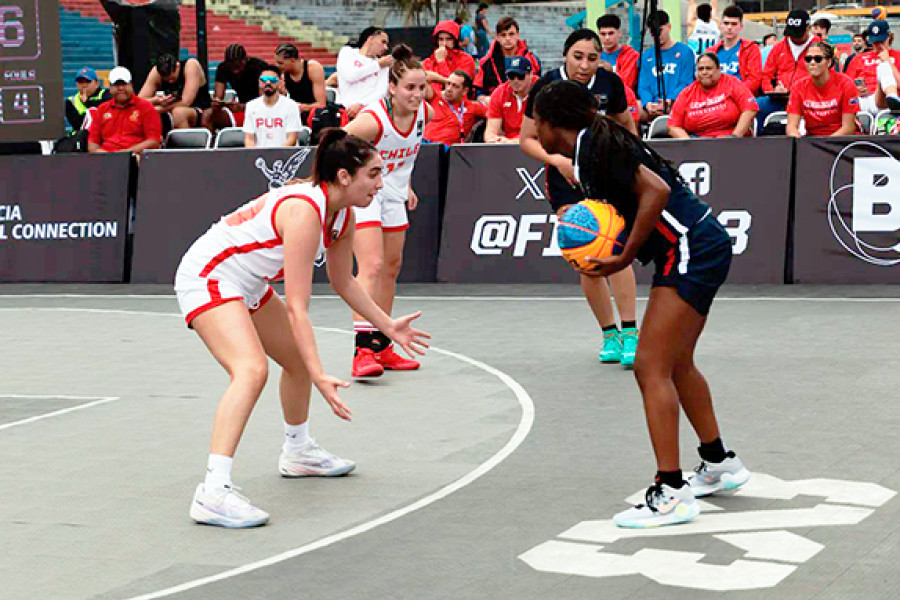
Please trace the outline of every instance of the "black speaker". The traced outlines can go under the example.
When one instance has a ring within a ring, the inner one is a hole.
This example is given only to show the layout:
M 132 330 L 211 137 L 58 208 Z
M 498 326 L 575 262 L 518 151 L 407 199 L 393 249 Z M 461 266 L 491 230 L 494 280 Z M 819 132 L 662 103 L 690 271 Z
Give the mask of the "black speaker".
M 180 50 L 180 15 L 177 3 L 157 3 L 140 6 L 125 5 L 115 0 L 99 0 L 113 21 L 118 65 L 126 67 L 131 71 L 135 90 L 139 91 L 160 54 L 168 53 L 178 57 Z

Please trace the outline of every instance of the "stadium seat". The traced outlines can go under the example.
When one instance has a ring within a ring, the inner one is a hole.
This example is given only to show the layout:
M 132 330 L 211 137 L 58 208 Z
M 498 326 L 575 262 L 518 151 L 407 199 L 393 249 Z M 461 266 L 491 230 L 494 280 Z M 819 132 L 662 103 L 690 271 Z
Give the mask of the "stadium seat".
M 337 88 L 330 87 L 326 87 L 326 103 L 338 103 L 338 92 Z
M 668 138 L 668 125 L 669 115 L 663 115 L 655 118 L 651 123 L 645 137 L 646 140 Z
M 197 128 L 191 129 L 178 129 L 170 131 L 166 137 L 164 145 L 164 149 L 207 149 L 211 146 L 212 136 L 208 129 Z
M 892 112 L 888 109 L 885 109 L 878 112 L 873 119 L 872 132 L 873 135 L 888 135 L 890 132 L 882 129 L 882 125 L 886 119 L 892 116 Z
M 871 113 L 865 111 L 861 111 L 856 115 L 856 119 L 862 134 L 867 135 L 875 135 L 875 125 L 876 121 Z
M 244 147 L 244 133 L 241 127 L 229 127 L 220 130 L 215 140 L 214 148 L 240 148 Z
M 303 126 L 298 134 L 296 146 L 309 146 L 310 144 L 312 131 L 309 127 Z
M 786 126 L 788 118 L 788 113 L 785 111 L 775 111 L 770 114 L 765 118 L 764 125 L 764 129 L 771 123 L 775 123 Z

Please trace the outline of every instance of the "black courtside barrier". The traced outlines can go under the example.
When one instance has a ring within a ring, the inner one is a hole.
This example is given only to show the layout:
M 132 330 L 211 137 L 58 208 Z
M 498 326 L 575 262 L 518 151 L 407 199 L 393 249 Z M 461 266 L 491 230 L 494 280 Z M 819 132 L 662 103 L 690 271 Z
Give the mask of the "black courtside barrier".
M 17 156 L 0 157 L 0 282 L 123 282 L 125 273 L 130 156 L 126 154 L 104 154 L 99 155 Z
M 274 187 L 280 186 L 291 179 L 310 175 L 316 149 L 287 148 L 283 149 L 221 149 L 213 151 L 159 151 L 146 153 L 141 165 L 137 195 L 132 281 L 140 283 L 172 283 L 178 263 L 190 244 L 223 215 Z M 420 207 L 410 214 L 411 226 L 408 235 L 401 281 L 434 281 L 437 265 L 437 246 L 439 235 L 439 147 L 426 146 L 421 149 L 413 177 L 413 185 L 420 201 Z M 317 269 L 316 281 L 328 280 L 323 269 Z
M 578 280 L 572 270 L 560 259 L 555 230 L 556 220 L 545 197 L 543 166 L 523 155 L 517 146 L 472 145 L 455 147 L 450 150 L 449 175 L 438 279 L 447 282 L 570 282 Z M 715 215 L 727 228 L 733 239 L 734 260 L 729 278 L 732 283 L 783 283 L 790 189 L 792 141 L 783 137 L 752 140 L 702 140 L 657 142 L 652 145 L 664 156 L 675 163 L 687 184 L 712 207 Z M 638 269 L 639 280 L 649 281 L 651 269 Z
M 896 157 L 900 155 L 900 139 L 886 136 L 867 138 L 854 137 L 805 139 L 797 141 L 796 194 L 794 233 L 794 281 L 800 283 L 900 283 L 900 164 Z

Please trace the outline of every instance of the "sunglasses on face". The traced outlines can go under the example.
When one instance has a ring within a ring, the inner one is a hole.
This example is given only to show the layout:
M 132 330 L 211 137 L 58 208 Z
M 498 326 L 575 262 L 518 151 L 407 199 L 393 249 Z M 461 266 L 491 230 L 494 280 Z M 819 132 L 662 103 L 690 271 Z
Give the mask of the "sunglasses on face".
M 279 78 L 275 76 L 261 76 L 260 78 L 260 82 L 264 84 L 276 84 L 279 82 Z
M 824 61 L 826 57 L 822 56 L 810 56 L 808 55 L 804 57 L 805 62 L 809 64 L 814 62 L 816 63 L 820 63 Z
M 526 76 L 525 74 L 521 73 L 508 73 L 507 75 L 508 79 L 515 80 L 524 80 Z

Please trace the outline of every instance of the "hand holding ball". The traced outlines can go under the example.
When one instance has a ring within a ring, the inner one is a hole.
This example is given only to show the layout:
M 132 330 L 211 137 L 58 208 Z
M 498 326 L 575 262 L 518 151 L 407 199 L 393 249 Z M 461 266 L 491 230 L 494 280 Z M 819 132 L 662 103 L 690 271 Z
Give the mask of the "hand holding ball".
M 606 258 L 621 253 L 627 238 L 624 219 L 612 205 L 594 200 L 583 200 L 566 211 L 558 223 L 558 242 L 564 259 L 576 269 L 585 272 L 597 270 L 598 266 L 587 261 L 587 257 Z

